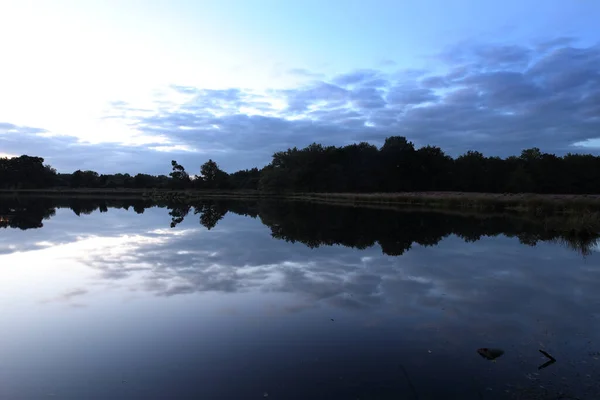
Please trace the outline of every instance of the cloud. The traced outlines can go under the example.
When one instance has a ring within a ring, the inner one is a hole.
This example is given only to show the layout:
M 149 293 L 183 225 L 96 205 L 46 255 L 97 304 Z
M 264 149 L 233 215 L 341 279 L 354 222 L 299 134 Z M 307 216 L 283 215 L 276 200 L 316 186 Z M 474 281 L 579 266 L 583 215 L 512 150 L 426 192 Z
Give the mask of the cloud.
M 525 65 L 531 60 L 532 50 L 526 47 L 517 45 L 495 45 L 493 46 L 482 46 L 475 49 L 475 54 L 485 61 L 488 65 L 492 65 L 496 68 L 501 68 L 505 66 Z
M 560 37 L 549 40 L 538 42 L 535 48 L 539 51 L 544 52 L 556 47 L 561 47 L 570 46 L 574 44 L 577 40 L 573 37 Z
M 287 110 L 296 113 L 306 111 L 312 104 L 319 104 L 327 106 L 344 106 L 348 100 L 349 96 L 349 91 L 337 85 L 321 81 L 302 89 L 296 89 L 284 91 L 288 105 Z
M 373 88 L 360 88 L 352 91 L 351 94 L 352 105 L 359 109 L 374 109 L 381 108 L 385 107 L 386 103 L 383 97 L 383 91 Z
M 17 127 L 13 124 L 2 122 L 0 122 L 0 130 L 4 131 L 8 131 L 13 129 Z
M 325 75 L 321 73 L 313 72 L 309 70 L 302 68 L 292 68 L 287 71 L 289 75 L 294 75 L 299 77 L 315 79 L 320 79 L 324 78 Z
M 37 134 L 34 127 L 25 131 L 21 130 L 18 135 L 10 134 L 0 134 L 0 146 L 6 153 L 36 155 L 44 158 L 45 162 L 56 168 L 61 172 L 72 172 L 78 169 L 84 170 L 89 169 L 96 170 L 105 173 L 128 172 L 134 174 L 141 171 L 147 171 L 155 173 L 167 173 L 173 154 L 152 150 L 145 146 L 125 146 L 113 143 L 91 144 L 80 142 L 77 138 L 70 136 L 54 136 L 48 137 Z M 160 144 L 149 144 L 148 146 L 160 146 Z
M 380 60 L 379 65 L 385 67 L 389 67 L 397 65 L 397 63 L 393 60 L 387 59 L 385 59 L 381 61 Z
M 267 144 L 276 143 L 285 147 L 308 144 L 314 141 L 340 144 L 358 140 L 366 140 L 378 143 L 388 135 L 403 134 L 420 145 L 431 144 L 440 146 L 454 156 L 471 149 L 494 155 L 506 156 L 520 153 L 523 148 L 538 146 L 544 151 L 562 153 L 579 150 L 573 144 L 598 137 L 600 129 L 597 101 L 600 91 L 600 51 L 598 46 L 577 48 L 569 47 L 570 41 L 560 38 L 542 47 L 506 44 L 476 45 L 465 44 L 451 56 L 447 54 L 441 56 L 446 73 L 433 75 L 420 70 L 402 71 L 390 74 L 374 70 L 358 70 L 335 77 L 330 81 L 318 81 L 307 86 L 276 93 L 287 106 L 279 113 L 273 112 L 268 119 L 244 118 L 239 115 L 224 115 L 217 120 L 224 147 L 236 152 L 234 143 L 227 143 L 230 136 L 238 144 L 242 128 L 244 148 L 276 150 Z M 208 128 L 200 135 L 210 143 L 216 132 Z M 192 143 L 202 140 L 191 135 L 185 139 Z M 204 128 L 213 122 L 210 118 L 203 123 Z
M 423 88 L 443 88 L 448 86 L 449 84 L 446 79 L 445 77 L 439 76 L 431 76 L 424 78 L 419 82 L 420 84 Z
M 450 155 L 457 156 L 468 150 L 478 150 L 487 155 L 507 156 L 517 154 L 524 148 L 539 147 L 544 151 L 561 154 L 578 151 L 597 152 L 595 148 L 576 146 L 600 139 L 600 45 L 576 47 L 574 39 L 559 37 L 531 44 L 463 42 L 436 55 L 436 71 L 417 69 L 389 72 L 376 69 L 357 69 L 325 79 L 316 72 L 303 69 L 291 69 L 288 73 L 311 78 L 307 83 L 291 88 L 253 91 L 237 88 L 215 90 L 183 85 L 172 85 L 154 100 L 154 107 L 141 107 L 123 102 L 113 102 L 109 117 L 148 137 L 156 138 L 156 142 L 137 146 L 103 145 L 86 146 L 69 137 L 42 138 L 43 129 L 17 127 L 7 122 L 0 124 L 0 139 L 3 151 L 12 154 L 39 154 L 60 168 L 72 170 L 80 167 L 78 162 L 86 168 L 167 173 L 170 158 L 175 158 L 189 168 L 197 168 L 205 158 L 213 158 L 227 171 L 267 164 L 273 152 L 317 142 L 329 145 L 340 145 L 363 140 L 379 145 L 387 135 L 403 135 L 418 145 L 434 145 L 442 147 Z
M 18 126 L 10 123 L 4 122 L 0 122 L 0 135 L 25 135 L 46 133 L 47 131 L 43 129 L 30 127 L 26 126 Z M 0 136 L 0 140 L 4 137 Z
M 344 86 L 349 85 L 359 84 L 364 82 L 375 78 L 381 74 L 379 71 L 375 70 L 367 69 L 363 69 L 344 74 L 339 75 L 333 78 L 333 83 Z
M 416 87 L 410 88 L 400 86 L 399 87 L 395 87 L 388 91 L 387 100 L 390 104 L 403 106 L 410 105 L 417 105 L 423 103 L 432 102 L 438 99 L 438 96 L 430 89 Z
M 194 87 L 177 85 L 171 85 L 171 88 L 176 91 L 182 94 L 186 94 L 190 95 L 199 93 L 199 89 Z

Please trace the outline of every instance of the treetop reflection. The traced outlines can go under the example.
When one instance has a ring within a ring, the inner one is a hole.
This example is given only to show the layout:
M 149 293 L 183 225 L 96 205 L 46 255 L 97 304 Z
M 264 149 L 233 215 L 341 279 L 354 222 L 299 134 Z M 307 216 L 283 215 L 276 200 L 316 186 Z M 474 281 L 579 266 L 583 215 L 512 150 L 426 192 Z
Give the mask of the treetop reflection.
M 510 237 L 517 237 L 522 244 L 532 246 L 541 241 L 551 241 L 558 242 L 586 256 L 598 242 L 599 234 L 578 234 L 555 229 L 542 218 L 513 217 L 498 215 L 452 214 L 427 211 L 405 211 L 337 206 L 316 203 L 254 200 L 207 199 L 188 204 L 161 202 L 135 198 L 111 199 L 20 197 L 0 197 L 0 228 L 34 229 L 43 227 L 43 221 L 52 218 L 58 208 L 70 208 L 77 216 L 89 214 L 96 211 L 107 212 L 109 208 L 131 209 L 140 215 L 149 207 L 166 208 L 171 218 L 170 228 L 175 228 L 192 214 L 198 218 L 200 224 L 210 230 L 215 227 L 228 212 L 260 219 L 263 224 L 270 228 L 272 237 L 290 242 L 298 242 L 312 248 L 321 246 L 338 245 L 361 249 L 379 245 L 385 255 L 398 256 L 409 250 L 413 244 L 435 246 L 444 238 L 453 234 L 468 242 L 473 242 L 487 236 L 504 235 Z

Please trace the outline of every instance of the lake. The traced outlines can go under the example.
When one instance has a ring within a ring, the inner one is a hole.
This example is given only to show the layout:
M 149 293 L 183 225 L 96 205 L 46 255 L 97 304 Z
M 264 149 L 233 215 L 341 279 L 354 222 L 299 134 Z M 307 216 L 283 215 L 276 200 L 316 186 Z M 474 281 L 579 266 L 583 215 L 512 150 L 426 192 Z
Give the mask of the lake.
M 191 204 L 159 204 L 137 199 L 108 200 L 7 197 L 0 199 L 0 399 L 8 399 L 460 399 L 600 399 L 600 249 L 597 238 L 551 233 L 536 219 L 363 208 L 291 202 L 208 200 Z M 501 349 L 504 354 L 486 358 L 486 349 Z M 557 359 L 553 363 L 540 349 Z

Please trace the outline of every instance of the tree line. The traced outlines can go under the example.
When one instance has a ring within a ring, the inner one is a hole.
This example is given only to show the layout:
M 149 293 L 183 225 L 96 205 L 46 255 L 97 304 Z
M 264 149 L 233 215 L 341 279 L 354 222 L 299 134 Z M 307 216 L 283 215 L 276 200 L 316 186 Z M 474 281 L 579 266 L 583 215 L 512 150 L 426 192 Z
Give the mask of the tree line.
M 531 246 L 548 241 L 559 242 L 584 255 L 589 254 L 599 243 L 600 233 L 577 233 L 554 229 L 544 219 L 510 218 L 506 216 L 480 216 L 460 214 L 447 214 L 414 210 L 407 212 L 368 208 L 341 207 L 315 203 L 256 200 L 207 199 L 188 204 L 165 201 L 161 202 L 145 199 L 46 198 L 40 197 L 20 196 L 16 197 L 0 197 L 0 228 L 34 229 L 43 227 L 43 221 L 54 217 L 57 208 L 69 208 L 78 216 L 88 215 L 95 211 L 106 212 L 111 208 L 126 209 L 141 215 L 148 208 L 159 207 L 166 208 L 171 218 L 170 227 L 175 228 L 187 218 L 197 219 L 198 223 L 210 230 L 218 224 L 228 212 L 258 219 L 270 229 L 273 238 L 306 245 L 312 248 L 335 245 L 363 249 L 378 245 L 384 254 L 397 257 L 410 250 L 414 245 L 433 246 L 450 235 L 455 235 L 468 242 L 475 242 L 483 237 L 502 235 L 518 238 L 520 243 Z
M 412 142 L 401 136 L 392 136 L 380 147 L 365 142 L 343 146 L 324 146 L 314 143 L 302 149 L 296 147 L 274 153 L 271 161 L 266 167 L 242 170 L 232 173 L 224 172 L 215 161 L 209 160 L 191 173 L 175 160 L 171 161 L 171 171 L 168 175 L 130 174 L 102 174 L 88 170 L 78 170 L 72 173 L 58 173 L 51 166 L 45 165 L 43 158 L 26 156 L 0 159 L 0 188 L 9 189 L 60 187 L 81 188 L 208 189 L 255 190 L 270 192 L 359 192 L 456 191 L 466 192 L 591 194 L 600 192 L 600 157 L 588 154 L 568 154 L 561 156 L 541 152 L 538 148 L 524 149 L 520 155 L 505 158 L 485 156 L 478 151 L 469 151 L 455 158 L 449 156 L 438 146 L 425 146 L 417 149 Z
M 308 192 L 399 192 L 422 191 L 446 191 L 508 193 L 563 193 L 567 194 L 598 193 L 600 189 L 600 158 L 592 155 L 570 154 L 561 157 L 542 152 L 537 148 L 523 150 L 520 155 L 505 158 L 487 157 L 476 151 L 469 151 L 456 158 L 449 157 L 441 148 L 434 146 L 425 146 L 418 149 L 403 137 L 388 137 L 380 148 L 368 143 L 362 143 L 339 147 L 314 144 L 302 149 L 293 148 L 274 154 L 272 162 L 261 171 L 259 186 L 262 190 Z

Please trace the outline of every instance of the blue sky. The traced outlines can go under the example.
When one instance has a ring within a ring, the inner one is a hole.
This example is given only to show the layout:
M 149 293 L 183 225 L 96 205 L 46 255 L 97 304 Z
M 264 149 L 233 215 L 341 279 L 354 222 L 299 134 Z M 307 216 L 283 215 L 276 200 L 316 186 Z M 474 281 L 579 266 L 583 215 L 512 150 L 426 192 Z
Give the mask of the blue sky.
M 0 4 L 0 51 L 3 61 L 0 75 L 0 155 L 37 154 L 62 171 L 91 168 L 100 172 L 136 172 L 167 173 L 172 158 L 194 171 L 210 157 L 228 171 L 267 164 L 273 151 L 317 142 L 340 145 L 363 140 L 378 144 L 388 135 L 405 135 L 417 145 L 437 144 L 454 157 L 469 149 L 502 156 L 520 153 L 521 149 L 536 146 L 547 152 L 596 152 L 600 136 L 600 55 L 600 2 L 582 0 L 533 2 L 511 1 L 288 1 L 5 1 Z

